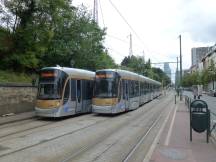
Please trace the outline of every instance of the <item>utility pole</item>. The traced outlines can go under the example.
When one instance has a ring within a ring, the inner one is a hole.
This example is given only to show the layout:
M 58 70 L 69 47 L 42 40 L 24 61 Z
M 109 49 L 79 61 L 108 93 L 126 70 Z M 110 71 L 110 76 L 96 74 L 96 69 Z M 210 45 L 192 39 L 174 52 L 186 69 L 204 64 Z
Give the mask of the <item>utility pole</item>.
M 94 21 L 98 24 L 98 0 L 94 0 L 94 6 L 93 13 L 93 17 Z
M 176 76 L 176 92 L 179 87 L 179 76 L 178 63 L 178 56 L 177 59 L 177 63 Z
M 131 57 L 133 55 L 132 44 L 132 34 L 130 33 L 129 37 L 130 41 L 129 48 L 129 56 Z
M 180 44 L 180 85 L 182 89 L 182 49 L 181 48 L 182 48 L 181 45 L 181 35 L 179 35 Z M 180 91 L 180 102 L 182 99 L 182 90 L 181 88 Z

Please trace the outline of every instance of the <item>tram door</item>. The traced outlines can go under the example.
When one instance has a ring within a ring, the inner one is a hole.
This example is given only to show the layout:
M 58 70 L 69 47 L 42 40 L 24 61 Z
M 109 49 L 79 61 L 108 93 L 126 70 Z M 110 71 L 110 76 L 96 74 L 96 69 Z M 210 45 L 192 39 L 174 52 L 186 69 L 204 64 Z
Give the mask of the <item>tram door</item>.
M 82 91 L 81 80 L 77 80 L 77 84 L 75 85 L 77 85 L 76 90 L 76 94 L 77 92 L 76 97 L 76 112 L 81 112 L 82 110 Z
M 129 92 L 128 87 L 129 89 L 128 85 L 128 81 L 126 79 L 124 82 L 124 91 L 123 89 L 124 95 L 125 105 L 125 109 L 126 111 L 129 110 Z

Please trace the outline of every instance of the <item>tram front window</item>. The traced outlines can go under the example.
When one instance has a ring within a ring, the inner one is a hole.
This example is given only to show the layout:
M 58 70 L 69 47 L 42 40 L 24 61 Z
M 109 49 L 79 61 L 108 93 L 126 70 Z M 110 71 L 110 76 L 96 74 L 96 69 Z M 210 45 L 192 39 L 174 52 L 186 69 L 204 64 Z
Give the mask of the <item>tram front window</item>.
M 112 98 L 117 97 L 117 92 L 118 86 L 117 79 L 96 79 L 95 84 L 95 89 L 94 89 L 95 91 L 94 96 L 98 98 Z
M 39 91 L 38 95 L 38 99 L 60 99 L 60 95 L 56 84 L 51 84 L 53 83 L 47 84 L 48 83 L 44 84 L 42 82 L 39 86 L 38 92 Z
M 62 91 L 65 84 L 65 81 L 67 77 L 68 77 L 66 73 L 62 71 L 54 69 L 43 69 L 45 70 L 41 70 L 40 74 L 39 83 L 38 94 L 37 98 L 43 100 L 50 100 L 61 99 L 62 97 Z

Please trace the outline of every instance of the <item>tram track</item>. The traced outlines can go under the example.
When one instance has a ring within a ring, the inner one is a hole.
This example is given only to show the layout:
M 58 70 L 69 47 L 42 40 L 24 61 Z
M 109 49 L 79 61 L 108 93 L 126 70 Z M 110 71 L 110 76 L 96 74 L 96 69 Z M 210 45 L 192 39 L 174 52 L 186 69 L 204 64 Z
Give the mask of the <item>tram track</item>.
M 118 145 L 121 141 L 120 137 L 119 140 L 118 138 L 115 142 L 114 140 L 114 143 L 110 144 L 109 147 L 106 148 L 101 154 L 96 156 L 92 161 L 92 162 L 99 161 L 100 161 L 100 158 L 104 155 L 106 155 L 104 154 L 113 148 L 111 147 L 115 147 L 115 145 Z M 151 130 L 151 128 L 153 128 L 155 126 L 154 121 L 153 125 L 151 125 L 149 129 L 148 129 L 146 134 L 145 132 L 145 136 L 147 136 Z M 130 154 L 134 154 L 133 153 L 131 150 L 130 153 L 127 155 L 128 159 L 129 159 L 130 158 Z M 153 118 L 158 115 L 160 115 L 161 111 L 159 113 L 154 115 L 155 116 L 151 118 Z M 145 127 L 149 127 L 148 124 L 146 124 L 147 126 Z M 122 160 L 124 161 L 122 162 L 127 162 L 127 160 L 126 161 Z M 143 121 L 143 119 L 139 120 L 142 121 Z M 159 118 L 157 121 L 158 123 Z M 70 161 L 65 161 L 68 162 Z M 127 159 L 127 158 L 124 158 L 126 159 Z
M 85 146 L 81 148 L 81 149 L 76 152 L 73 153 L 69 156 L 63 160 L 59 161 L 60 162 L 69 162 L 74 161 L 76 162 L 76 158 L 77 157 L 82 154 L 86 152 L 92 148 L 96 146 L 108 138 L 113 134 L 113 132 L 121 131 L 122 128 L 123 130 L 123 128 L 128 126 L 128 122 L 129 123 L 136 118 L 137 118 L 137 122 L 135 123 L 138 123 L 144 120 L 142 119 L 144 118 L 146 117 L 144 117 L 140 119 L 140 115 L 141 117 L 143 114 L 143 113 L 139 113 L 141 114 L 138 114 L 138 116 L 134 116 L 134 118 L 132 118 L 132 119 L 124 123 L 123 127 L 120 128 L 120 130 L 118 126 L 115 130 L 114 130 L 104 136 L 103 136 L 95 142 L 90 145 Z M 106 148 L 101 154 L 95 157 L 93 161 L 95 161 L 101 157 L 99 156 L 101 156 L 106 152 L 120 141 L 120 139 L 118 139 L 115 141 Z M 150 108 L 147 109 L 149 110 L 144 113 L 150 113 L 151 113 L 152 110 L 153 112 L 153 109 L 152 109 L 155 105 Z M 154 117 L 159 115 L 160 113 L 161 115 L 161 111 L 159 112 L 158 113 L 153 115 Z M 163 104 L 164 104 L 168 101 L 164 101 Z M 81 161 L 79 160 L 77 160 L 77 161 Z M 165 104 L 164 107 L 166 106 Z
M 77 119 L 79 120 L 77 121 L 83 120 L 81 119 L 83 118 L 87 118 L 92 115 L 84 115 L 86 116 L 82 116 L 82 118 L 76 118 L 58 119 L 55 120 L 53 119 L 40 118 L 40 117 L 35 120 L 31 120 L 26 122 L 27 123 L 33 124 L 30 122 L 41 122 L 43 123 L 39 123 L 39 125 L 32 127 L 28 128 L 13 132 L 14 133 L 9 133 L 5 135 L 0 136 L 0 142 L 7 139 L 4 139 L 4 137 L 8 137 L 14 135 L 18 135 L 20 133 L 25 136 L 35 133 L 37 130 L 34 129 L 41 128 L 40 131 L 44 131 L 50 129 L 50 127 L 44 128 L 43 130 L 43 127 L 45 127 L 51 125 L 53 125 L 52 129 L 53 128 L 60 127 L 64 125 L 64 124 L 60 122 L 65 122 L 67 125 L 67 122 L 74 122 L 70 120 Z M 24 123 L 18 123 L 17 125 L 19 126 L 21 124 L 26 124 Z M 33 132 L 25 133 L 26 132 L 30 131 L 33 130 Z M 54 125 L 58 123 L 59 123 L 59 125 Z M 6 128 L 10 127 L 11 126 L 7 126 Z M 42 124 L 44 123 L 42 122 L 48 122 L 46 123 Z M 0 128 L 1 130 L 1 126 Z M 3 129 L 2 131 L 4 131 Z
M 42 144 L 46 144 L 47 143 L 66 136 L 71 135 L 75 133 L 79 132 L 88 128 L 90 128 L 97 125 L 98 124 L 102 124 L 108 120 L 109 120 L 112 118 L 112 120 L 117 119 L 115 117 L 111 117 L 109 118 L 104 119 L 106 120 L 101 120 L 97 121 L 94 123 L 81 128 L 74 131 L 69 132 L 61 135 L 54 138 L 47 139 L 35 144 L 24 147 L 7 153 L 0 155 L 0 158 L 16 153 L 32 148 L 38 146 Z M 69 161 L 80 154 L 88 150 L 93 147 L 93 146 L 98 144 L 104 140 L 105 139 L 109 137 L 113 132 L 112 130 L 110 133 L 111 134 L 107 134 L 97 141 L 96 143 L 92 143 L 92 145 L 89 145 L 82 147 L 76 152 L 72 154 L 69 154 L 71 155 L 66 157 L 68 158 L 62 158 L 65 159 L 60 161 L 65 162 Z M 161 101 L 157 101 L 153 103 L 152 104 L 147 106 L 147 104 L 146 103 L 146 108 L 139 108 L 142 109 L 142 113 L 138 113 L 137 115 L 131 117 L 130 120 L 126 121 L 122 126 L 126 125 L 133 120 L 142 116 L 144 112 L 145 113 L 146 113 L 152 110 L 152 108 L 153 108 Z M 90 113 L 90 118 L 94 118 L 98 116 L 96 115 L 91 115 Z M 127 112 L 125 116 L 129 118 L 130 116 L 130 111 L 128 114 Z M 166 98 L 163 102 L 164 103 L 168 102 L 167 101 Z M 114 131 L 119 129 L 119 127 L 117 127 Z M 125 114 L 120 114 L 123 115 Z
M 46 143 L 59 138 L 63 137 L 67 135 L 69 135 L 82 130 L 90 127 L 96 124 L 97 122 L 96 123 L 82 128 L 76 130 L 59 136 L 57 136 L 54 138 L 43 140 L 40 142 L 29 146 L 25 147 L 22 148 L 8 153 L 1 155 L 0 154 L 0 158 L 14 153 L 28 149 L 39 145 L 42 144 Z M 106 120 L 108 120 L 107 118 Z
M 28 119 L 30 118 L 26 119 L 25 119 L 14 122 L 14 121 L 1 124 L 0 125 L 0 129 L 3 129 L 8 127 L 12 127 L 22 124 L 28 123 L 30 121 L 34 121 L 34 118 Z
M 162 117 L 166 111 L 167 110 L 163 110 L 163 114 L 161 113 L 159 113 L 159 115 L 154 121 L 150 127 L 148 129 L 139 139 L 130 150 L 126 156 L 122 161 L 123 162 L 129 162 L 131 158 L 140 146 L 150 133 L 155 127 L 162 118 Z
M 45 124 L 43 124 L 29 128 L 24 129 L 22 130 L 16 131 L 12 133 L 9 133 L 4 135 L 0 135 L 0 140 L 1 142 L 1 138 L 7 137 L 13 135 L 17 134 L 22 132 L 22 133 L 26 131 L 32 130 L 38 128 L 40 128 L 51 124 L 55 124 L 53 122 L 49 122 Z
M 32 117 L 20 119 L 16 120 L 8 121 L 1 123 L 0 124 L 0 128 L 4 128 L 9 126 L 7 125 L 18 125 L 18 123 L 27 122 L 27 121 L 37 119 L 37 117 L 36 116 L 32 116 Z

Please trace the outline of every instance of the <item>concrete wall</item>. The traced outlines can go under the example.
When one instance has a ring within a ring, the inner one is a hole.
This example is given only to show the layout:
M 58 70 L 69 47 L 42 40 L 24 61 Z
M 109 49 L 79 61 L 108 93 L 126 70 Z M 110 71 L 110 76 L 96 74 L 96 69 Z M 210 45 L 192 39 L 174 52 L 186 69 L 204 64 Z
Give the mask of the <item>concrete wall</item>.
M 11 113 L 20 113 L 24 112 L 31 111 L 35 108 L 34 107 L 37 91 L 37 87 L 30 86 L 32 85 L 30 84 L 0 84 L 0 115 Z

